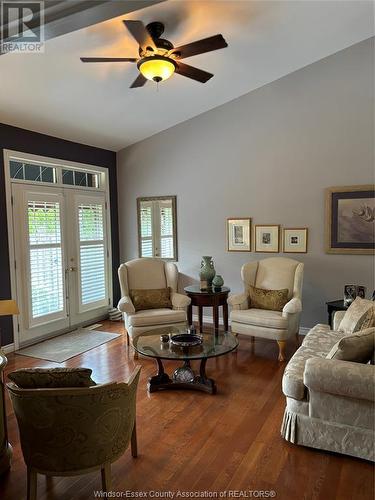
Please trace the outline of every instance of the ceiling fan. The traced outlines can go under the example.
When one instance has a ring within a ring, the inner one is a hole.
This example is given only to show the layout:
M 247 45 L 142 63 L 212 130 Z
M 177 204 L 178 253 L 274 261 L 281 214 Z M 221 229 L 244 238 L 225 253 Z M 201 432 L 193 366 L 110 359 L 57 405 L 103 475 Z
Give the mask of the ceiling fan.
M 213 74 L 189 65 L 182 63 L 181 59 L 227 47 L 227 43 L 221 34 L 216 35 L 184 45 L 175 48 L 169 40 L 160 38 L 164 31 L 164 24 L 160 22 L 153 22 L 145 26 L 142 21 L 124 20 L 124 24 L 135 39 L 139 45 L 139 58 L 119 58 L 85 57 L 80 58 L 82 62 L 96 63 L 99 62 L 124 62 L 137 63 L 137 67 L 140 73 L 129 88 L 143 87 L 148 79 L 158 83 L 167 79 L 174 73 L 190 78 L 199 82 L 204 83 L 214 76 Z

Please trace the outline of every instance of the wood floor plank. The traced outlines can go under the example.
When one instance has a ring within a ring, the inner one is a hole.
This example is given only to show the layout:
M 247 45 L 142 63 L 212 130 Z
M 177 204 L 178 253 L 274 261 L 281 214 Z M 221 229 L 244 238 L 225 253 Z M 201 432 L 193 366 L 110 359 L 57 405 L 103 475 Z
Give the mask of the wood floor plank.
M 214 396 L 196 392 L 171 392 L 148 394 L 146 386 L 148 377 L 156 373 L 155 361 L 144 357 L 134 360 L 132 349 L 127 346 L 125 336 L 120 337 L 61 364 L 10 354 L 6 374 L 20 367 L 84 366 L 92 368 L 94 380 L 99 383 L 126 380 L 138 363 L 142 366 L 137 398 L 137 423 L 139 455 L 137 459 L 132 458 L 129 449 L 112 467 L 113 487 L 115 491 L 189 491 L 274 490 L 278 500 L 369 500 L 374 498 L 374 469 L 370 462 L 293 445 L 281 439 L 280 428 L 285 402 L 281 389 L 281 379 L 286 364 L 277 362 L 277 346 L 275 342 L 256 340 L 253 346 L 247 337 L 241 337 L 238 351 L 223 357 L 209 360 L 207 364 L 207 375 L 217 380 L 218 394 Z M 101 489 L 100 472 L 83 476 L 45 479 L 42 475 L 38 479 L 38 500 L 88 500 L 94 498 L 94 490 Z M 0 500 L 24 500 L 26 496 L 26 471 L 20 447 L 17 425 L 10 402 L 7 396 L 7 416 L 10 440 L 14 449 L 14 457 L 11 471 L 0 479 Z M 124 333 L 123 325 L 115 322 L 104 322 L 101 330 Z M 170 375 L 180 364 L 168 360 L 165 364 L 166 370 Z M 294 352 L 296 345 L 292 342 L 286 347 L 289 356 Z

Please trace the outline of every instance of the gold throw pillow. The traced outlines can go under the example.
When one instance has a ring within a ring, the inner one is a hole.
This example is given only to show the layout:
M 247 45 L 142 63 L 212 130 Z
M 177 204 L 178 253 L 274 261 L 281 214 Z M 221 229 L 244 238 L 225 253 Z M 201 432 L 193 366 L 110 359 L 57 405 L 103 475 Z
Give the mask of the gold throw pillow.
M 274 290 L 268 290 L 255 287 L 250 285 L 248 291 L 250 302 L 250 307 L 253 308 L 269 310 L 278 311 L 282 311 L 283 308 L 288 301 L 288 289 Z
M 143 310 L 153 309 L 168 308 L 172 308 L 172 305 L 170 295 L 171 292 L 169 286 L 168 288 L 156 289 L 136 289 L 130 290 L 130 296 L 136 311 Z

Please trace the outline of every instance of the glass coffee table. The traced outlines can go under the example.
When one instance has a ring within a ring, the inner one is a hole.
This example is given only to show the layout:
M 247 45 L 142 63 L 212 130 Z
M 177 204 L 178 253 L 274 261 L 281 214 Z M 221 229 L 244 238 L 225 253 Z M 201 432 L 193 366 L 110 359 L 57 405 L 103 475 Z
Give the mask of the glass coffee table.
M 174 327 L 164 327 L 159 329 L 155 329 L 145 333 L 134 339 L 133 346 L 138 353 L 155 359 L 158 367 L 158 371 L 157 375 L 150 377 L 148 383 L 148 388 L 149 392 L 155 392 L 160 390 L 192 389 L 206 392 L 212 394 L 216 394 L 216 385 L 214 380 L 206 376 L 205 368 L 208 359 L 224 355 L 229 353 L 237 348 L 238 344 L 237 338 L 229 332 L 216 334 L 202 333 L 202 342 L 200 345 L 184 347 L 173 345 L 170 339 L 172 335 L 177 334 L 186 333 L 186 329 Z M 183 365 L 176 369 L 171 377 L 165 372 L 162 360 L 179 360 L 183 361 Z M 199 375 L 193 372 L 190 362 L 193 360 L 200 360 L 200 364 Z M 163 342 L 160 336 L 166 336 L 167 341 Z

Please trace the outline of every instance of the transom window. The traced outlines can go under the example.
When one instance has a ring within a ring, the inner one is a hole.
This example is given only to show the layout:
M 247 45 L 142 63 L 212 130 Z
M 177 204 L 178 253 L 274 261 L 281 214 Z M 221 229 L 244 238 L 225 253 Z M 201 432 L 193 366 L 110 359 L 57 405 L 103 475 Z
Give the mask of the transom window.
M 74 186 L 88 188 L 99 189 L 101 184 L 100 179 L 100 175 L 101 174 L 85 170 L 77 170 L 59 166 L 52 166 L 47 164 L 39 163 L 24 162 L 17 159 L 11 159 L 9 163 L 10 167 L 10 176 L 12 180 L 47 183 L 60 184 L 67 186 Z

